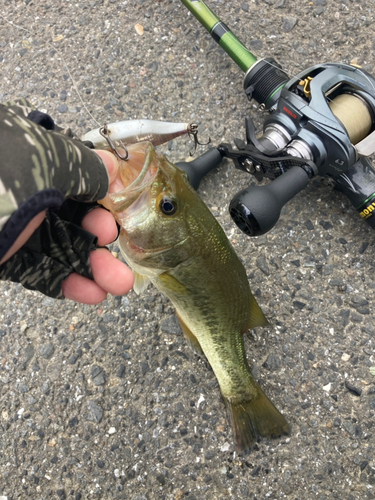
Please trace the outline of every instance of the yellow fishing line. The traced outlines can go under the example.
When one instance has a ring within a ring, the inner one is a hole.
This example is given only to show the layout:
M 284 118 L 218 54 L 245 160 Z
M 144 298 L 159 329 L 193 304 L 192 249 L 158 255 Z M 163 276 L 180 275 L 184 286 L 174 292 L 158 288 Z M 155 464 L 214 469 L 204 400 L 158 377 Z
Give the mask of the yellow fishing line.
M 341 122 L 344 126 L 350 138 L 352 144 L 356 144 L 366 137 L 370 133 L 372 125 L 371 116 L 367 106 L 360 98 L 350 94 L 341 94 L 333 99 L 329 104 L 329 106 L 333 113 Z

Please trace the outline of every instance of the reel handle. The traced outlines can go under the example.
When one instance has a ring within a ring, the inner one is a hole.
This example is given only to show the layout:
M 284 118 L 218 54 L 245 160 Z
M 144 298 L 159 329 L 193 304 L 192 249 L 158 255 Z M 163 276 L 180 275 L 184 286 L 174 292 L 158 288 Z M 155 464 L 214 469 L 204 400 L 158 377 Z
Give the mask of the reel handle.
M 275 225 L 279 218 L 282 207 L 299 192 L 307 186 L 309 179 L 314 173 L 310 165 L 304 165 L 303 167 L 297 166 L 292 167 L 285 173 L 281 175 L 267 185 L 263 186 L 250 186 L 236 194 L 232 200 L 229 207 L 230 214 L 235 223 L 243 232 L 249 236 L 257 236 L 265 234 Z

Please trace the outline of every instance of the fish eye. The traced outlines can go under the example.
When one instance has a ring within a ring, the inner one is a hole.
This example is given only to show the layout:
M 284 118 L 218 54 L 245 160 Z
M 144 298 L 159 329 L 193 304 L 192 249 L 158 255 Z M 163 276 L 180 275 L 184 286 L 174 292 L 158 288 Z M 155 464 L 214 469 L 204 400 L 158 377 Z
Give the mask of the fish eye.
M 174 200 L 169 197 L 164 196 L 161 200 L 159 205 L 162 212 L 166 215 L 173 215 L 177 210 L 177 204 Z

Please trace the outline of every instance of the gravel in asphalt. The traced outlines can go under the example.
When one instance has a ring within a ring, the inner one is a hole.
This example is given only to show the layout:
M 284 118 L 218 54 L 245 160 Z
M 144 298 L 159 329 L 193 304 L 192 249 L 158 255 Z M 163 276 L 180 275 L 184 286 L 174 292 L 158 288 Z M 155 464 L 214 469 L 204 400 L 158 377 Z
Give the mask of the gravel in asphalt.
M 11 283 L 0 283 L 0 499 L 94 499 L 168 500 L 281 499 L 354 500 L 375 498 L 374 426 L 375 380 L 368 368 L 374 364 L 375 235 L 328 179 L 316 178 L 284 208 L 276 228 L 264 236 L 250 239 L 239 231 L 228 215 L 228 203 L 235 193 L 255 180 L 226 162 L 203 180 L 198 192 L 219 221 L 246 267 L 251 287 L 271 324 L 248 332 L 245 339 L 247 355 L 255 377 L 292 426 L 291 435 L 285 439 L 260 441 L 246 457 L 236 452 L 216 379 L 206 360 L 193 353 L 184 342 L 172 305 L 152 286 L 139 297 L 133 292 L 123 297 L 111 296 L 97 307 L 50 299 Z M 1 1 L 0 12 L 1 101 L 24 97 L 79 135 L 96 126 L 86 112 L 86 107 L 100 124 L 126 119 L 141 118 L 199 122 L 202 140 L 210 137 L 213 145 L 245 137 L 244 118 L 250 113 L 260 133 L 265 115 L 242 92 L 242 73 L 178 0 L 57 0 Z M 355 63 L 375 74 L 374 2 L 341 0 L 229 2 L 210 0 L 209 5 L 258 57 L 274 56 L 290 76 L 321 61 Z M 192 144 L 184 137 L 159 148 L 173 161 L 187 159 Z

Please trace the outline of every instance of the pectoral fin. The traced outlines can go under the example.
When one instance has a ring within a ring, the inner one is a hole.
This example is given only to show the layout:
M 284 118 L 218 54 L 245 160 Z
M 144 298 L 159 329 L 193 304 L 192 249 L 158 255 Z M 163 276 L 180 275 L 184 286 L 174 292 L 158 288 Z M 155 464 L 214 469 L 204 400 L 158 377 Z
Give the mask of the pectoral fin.
M 175 294 L 184 295 L 187 293 L 187 288 L 176 278 L 170 274 L 165 272 L 159 275 L 158 278 L 162 283 L 162 284 Z
M 177 312 L 177 317 L 179 321 L 182 330 L 185 338 L 188 344 L 194 352 L 195 352 L 199 355 L 200 355 L 204 354 L 199 342 L 196 337 L 186 325 Z
M 249 323 L 248 327 L 249 329 L 254 328 L 260 326 L 266 326 L 269 324 L 263 313 L 254 296 L 251 293 L 250 302 L 250 310 Z
M 140 274 L 135 271 L 133 271 L 135 279 L 133 288 L 134 290 L 137 294 L 141 294 L 147 287 L 150 282 L 149 278 Z

